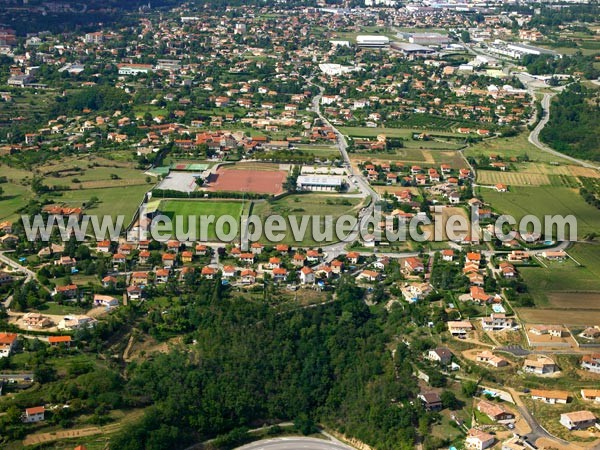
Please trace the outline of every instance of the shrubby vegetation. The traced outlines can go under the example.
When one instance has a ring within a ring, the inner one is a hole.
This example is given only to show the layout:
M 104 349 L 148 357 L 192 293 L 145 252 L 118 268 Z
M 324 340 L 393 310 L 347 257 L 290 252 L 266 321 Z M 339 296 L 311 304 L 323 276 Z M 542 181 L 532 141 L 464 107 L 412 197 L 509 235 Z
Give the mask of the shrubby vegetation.
M 382 319 L 372 314 L 363 301 L 363 291 L 350 280 L 342 280 L 336 294 L 336 303 L 279 314 L 263 304 L 255 304 L 240 298 L 230 298 L 218 288 L 193 298 L 193 308 L 188 309 L 195 342 L 189 349 L 158 355 L 129 369 L 126 392 L 152 405 L 141 422 L 124 430 L 113 442 L 114 448 L 129 449 L 182 447 L 194 441 L 231 433 L 250 425 L 273 420 L 293 420 L 304 425 L 320 422 L 356 437 L 380 449 L 411 448 L 419 422 L 426 427 L 430 420 L 420 406 L 413 406 L 406 399 L 414 397 L 417 387 L 411 376 L 413 354 L 403 345 L 397 350 L 395 362 L 386 348 L 389 338 Z M 401 313 L 394 322 L 398 325 L 409 317 Z M 161 327 L 159 317 L 151 317 L 149 322 Z M 392 403 L 391 398 L 405 406 Z
M 597 90 L 587 88 L 578 83 L 569 86 L 559 95 L 553 103 L 549 122 L 541 132 L 541 138 L 555 149 L 569 155 L 590 160 L 600 160 L 600 98 Z

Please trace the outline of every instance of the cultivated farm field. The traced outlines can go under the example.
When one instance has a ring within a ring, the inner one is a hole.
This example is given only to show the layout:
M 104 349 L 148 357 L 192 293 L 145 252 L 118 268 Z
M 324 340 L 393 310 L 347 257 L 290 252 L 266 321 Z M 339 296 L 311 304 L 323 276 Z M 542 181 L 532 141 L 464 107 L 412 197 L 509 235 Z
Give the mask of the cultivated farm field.
M 492 189 L 484 188 L 479 189 L 479 194 L 484 201 L 492 205 L 495 210 L 502 213 L 512 215 L 518 221 L 525 215 L 531 214 L 541 219 L 546 215 L 575 215 L 578 227 L 577 231 L 578 237 L 582 238 L 592 232 L 600 232 L 600 210 L 586 203 L 580 195 L 574 190 L 566 187 L 550 186 L 534 186 L 526 187 L 509 185 L 509 192 L 499 193 Z
M 534 186 L 549 185 L 551 184 L 550 179 L 546 174 L 536 174 L 520 172 L 508 172 L 484 170 L 477 170 L 477 182 L 486 185 L 494 185 L 500 183 L 510 186 Z

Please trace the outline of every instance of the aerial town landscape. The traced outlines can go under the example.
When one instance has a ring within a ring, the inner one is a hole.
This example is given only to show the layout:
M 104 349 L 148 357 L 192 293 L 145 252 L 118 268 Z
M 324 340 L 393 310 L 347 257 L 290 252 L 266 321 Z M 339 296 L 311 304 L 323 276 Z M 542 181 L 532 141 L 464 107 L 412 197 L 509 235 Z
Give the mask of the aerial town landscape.
M 485 0 L 187 0 L 0 0 L 0 449 L 222 449 L 267 450 L 600 449 L 600 4 L 594 0 L 519 1 Z

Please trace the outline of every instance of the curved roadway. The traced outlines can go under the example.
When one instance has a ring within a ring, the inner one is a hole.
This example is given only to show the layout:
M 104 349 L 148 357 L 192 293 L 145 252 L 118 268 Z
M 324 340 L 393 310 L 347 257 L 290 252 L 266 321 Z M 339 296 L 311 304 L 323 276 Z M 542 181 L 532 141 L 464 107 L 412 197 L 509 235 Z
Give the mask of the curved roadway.
M 353 447 L 348 446 L 338 441 L 332 441 L 321 439 L 305 437 L 286 437 L 282 438 L 276 438 L 257 441 L 237 448 L 237 450 L 354 450 Z

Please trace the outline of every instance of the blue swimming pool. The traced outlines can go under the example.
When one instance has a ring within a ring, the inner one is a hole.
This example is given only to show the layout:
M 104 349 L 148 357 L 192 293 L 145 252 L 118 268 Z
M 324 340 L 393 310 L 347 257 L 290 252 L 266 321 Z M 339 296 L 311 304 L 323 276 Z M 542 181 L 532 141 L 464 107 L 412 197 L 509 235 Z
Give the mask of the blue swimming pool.
M 496 313 L 505 313 L 506 311 L 504 307 L 502 305 L 498 304 L 494 304 L 493 306 L 492 304 L 492 310 Z

